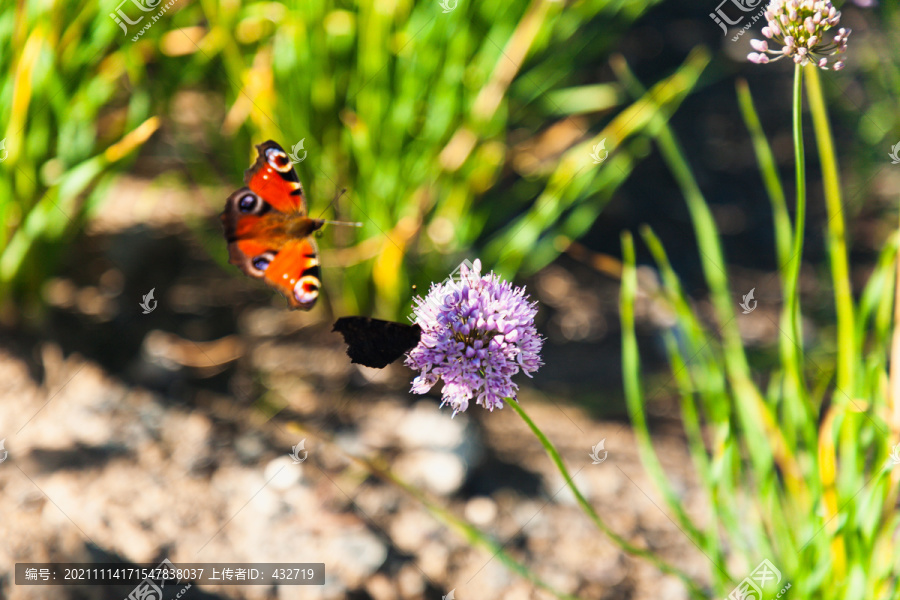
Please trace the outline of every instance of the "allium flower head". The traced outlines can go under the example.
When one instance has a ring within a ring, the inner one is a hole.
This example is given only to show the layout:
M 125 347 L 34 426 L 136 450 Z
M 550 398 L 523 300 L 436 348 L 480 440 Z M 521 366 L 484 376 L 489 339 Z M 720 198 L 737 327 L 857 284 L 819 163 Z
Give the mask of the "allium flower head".
M 835 9 L 830 0 L 771 0 L 764 14 L 768 23 L 762 30 L 762 35 L 784 47 L 776 50 L 769 49 L 768 42 L 764 40 L 750 40 L 755 51 L 747 56 L 750 61 L 759 64 L 765 64 L 789 56 L 797 63 L 805 65 L 812 61 L 823 69 L 829 69 L 828 57 L 846 52 L 847 39 L 852 31 L 841 27 L 831 41 L 826 40 L 825 32 L 839 24 L 841 13 Z M 843 68 L 843 61 L 839 60 L 830 67 L 836 70 Z
M 475 260 L 471 270 L 464 265 L 460 268 L 460 281 L 433 284 L 426 298 L 416 298 L 414 310 L 416 322 L 422 329 L 420 342 L 408 355 L 405 365 L 421 372 L 413 381 L 411 391 L 422 395 L 434 386 L 439 379 L 443 379 L 442 404 L 449 404 L 456 413 L 467 409 L 471 400 L 487 409 L 502 408 L 504 399 L 515 397 L 518 387 L 511 379 L 520 369 L 530 377 L 542 364 L 539 356 L 543 341 L 533 324 L 537 311 L 536 302 L 530 302 L 523 288 L 516 288 L 493 273 L 482 276 L 480 260 Z

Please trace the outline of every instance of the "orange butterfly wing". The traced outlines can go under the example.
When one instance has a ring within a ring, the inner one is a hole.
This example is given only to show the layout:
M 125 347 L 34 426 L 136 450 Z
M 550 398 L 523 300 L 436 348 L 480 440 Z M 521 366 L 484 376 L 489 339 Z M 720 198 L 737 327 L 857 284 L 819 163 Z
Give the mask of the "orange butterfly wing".
M 290 160 L 281 147 L 275 141 L 268 141 L 258 146 L 258 159 L 245 173 L 244 181 L 248 185 L 230 194 L 221 217 L 229 250 L 229 262 L 237 266 L 247 275 L 261 280 L 284 295 L 292 307 L 308 310 L 315 304 L 321 286 L 316 246 L 309 236 L 324 224 L 322 220 L 306 217 L 306 207 L 301 184 Z
M 291 161 L 280 145 L 270 140 L 257 146 L 258 154 L 257 159 L 253 165 L 245 171 L 244 182 L 249 188 L 270 203 L 274 209 L 283 213 L 297 213 L 301 215 L 306 215 L 306 205 L 301 183 Z

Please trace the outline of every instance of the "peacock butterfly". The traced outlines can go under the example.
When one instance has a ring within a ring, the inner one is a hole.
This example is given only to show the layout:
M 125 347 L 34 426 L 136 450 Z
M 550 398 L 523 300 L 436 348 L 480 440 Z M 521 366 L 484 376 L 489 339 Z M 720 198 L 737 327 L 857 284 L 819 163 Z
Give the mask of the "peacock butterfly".
M 232 193 L 227 199 L 224 211 L 221 216 L 229 251 L 229 262 L 238 267 L 248 276 L 261 280 L 284 295 L 293 309 L 310 310 L 316 302 L 321 285 L 316 246 L 310 236 L 328 221 L 308 217 L 302 185 L 290 159 L 279 144 L 271 140 L 257 146 L 258 155 L 254 164 L 245 171 L 244 180 L 245 186 Z
M 417 324 L 411 325 L 359 316 L 340 317 L 335 323 L 332 330 L 340 333 L 348 346 L 347 353 L 353 363 L 381 369 L 398 359 L 418 344 L 421 336 L 421 327 Z

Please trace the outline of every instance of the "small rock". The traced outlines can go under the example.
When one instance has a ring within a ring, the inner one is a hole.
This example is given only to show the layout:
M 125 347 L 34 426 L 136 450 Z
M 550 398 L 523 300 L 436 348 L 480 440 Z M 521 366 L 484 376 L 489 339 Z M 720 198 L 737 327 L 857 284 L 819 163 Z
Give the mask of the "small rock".
M 389 530 L 390 537 L 395 545 L 402 550 L 411 553 L 417 552 L 426 542 L 428 537 L 434 533 L 440 526 L 429 515 L 417 510 L 405 510 L 392 521 Z
M 418 450 L 399 458 L 395 465 L 395 471 L 401 478 L 418 487 L 423 487 L 433 493 L 440 495 L 449 495 L 457 491 L 462 485 L 465 479 L 466 471 L 466 465 L 460 457 L 452 453 L 427 450 Z
M 433 402 L 424 401 L 416 404 L 414 408 L 405 415 L 397 425 L 396 434 L 402 446 L 413 448 L 424 448 L 454 450 L 465 444 L 468 421 L 465 415 L 461 414 L 452 419 L 448 413 L 442 412 Z
M 362 585 L 366 578 L 373 573 L 383 564 L 387 557 L 387 548 L 381 540 L 368 530 L 357 530 L 339 534 L 328 540 L 325 554 L 328 559 L 324 561 L 329 567 L 334 564 L 334 569 L 340 577 L 351 589 Z
M 475 525 L 484 526 L 491 524 L 497 516 L 498 509 L 496 504 L 491 498 L 485 497 L 476 497 L 469 500 L 465 507 L 465 517 Z
M 281 456 L 274 459 L 267 464 L 264 473 L 264 477 L 270 487 L 276 490 L 286 490 L 296 485 L 300 482 L 302 475 L 302 464 L 294 464 L 293 460 L 288 456 Z
M 446 576 L 450 555 L 449 550 L 443 540 L 439 541 L 429 541 L 418 553 L 418 565 L 426 576 L 435 581 L 440 580 Z
M 325 583 L 321 588 L 322 600 L 342 600 L 346 598 L 347 588 L 344 581 L 339 576 L 329 575 L 326 562 L 326 570 Z M 276 586 L 279 588 L 291 588 L 296 586 Z M 296 589 L 303 589 L 301 586 Z
M 505 593 L 502 597 L 502 600 L 531 600 L 532 596 L 532 586 L 526 582 L 520 581 L 512 585 Z
M 562 476 L 557 473 L 555 473 L 547 484 L 548 492 L 554 498 L 554 502 L 563 505 L 578 506 L 578 502 L 575 495 L 570 486 Z M 572 477 L 571 484 L 575 486 L 586 499 L 591 496 L 591 488 L 589 478 L 583 473 L 578 473 Z
M 234 450 L 242 464 L 255 464 L 266 451 L 266 445 L 261 435 L 255 432 L 248 432 L 237 437 L 234 442 Z
M 405 600 L 409 599 L 411 600 L 421 598 L 425 588 L 425 582 L 421 571 L 411 564 L 406 564 L 400 570 L 397 576 L 397 582 L 401 597 Z
M 365 587 L 367 593 L 371 596 L 373 600 L 397 600 L 397 595 L 393 585 L 388 577 L 381 573 L 377 573 L 368 580 Z
M 354 431 L 344 431 L 334 436 L 333 440 L 335 444 L 345 452 L 352 455 L 359 456 L 364 456 L 368 453 L 369 449 L 360 437 L 358 433 Z

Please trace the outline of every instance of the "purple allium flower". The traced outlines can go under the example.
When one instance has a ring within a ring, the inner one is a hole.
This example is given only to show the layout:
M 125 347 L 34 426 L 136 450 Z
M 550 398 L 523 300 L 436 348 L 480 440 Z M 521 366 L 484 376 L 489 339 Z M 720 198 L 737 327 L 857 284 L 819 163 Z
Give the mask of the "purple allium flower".
M 789 56 L 798 64 L 806 65 L 811 61 L 821 68 L 828 70 L 828 57 L 845 52 L 847 47 L 847 39 L 852 31 L 841 27 L 831 42 L 825 40 L 825 32 L 839 23 L 841 15 L 835 8 L 830 0 L 771 0 L 768 5 L 764 14 L 768 25 L 762 29 L 762 35 L 784 46 L 775 50 L 769 48 L 765 40 L 751 40 L 751 44 L 755 51 L 748 55 L 748 60 L 758 64 L 765 64 Z M 845 64 L 839 59 L 831 68 L 839 71 Z
M 533 325 L 538 303 L 530 301 L 523 288 L 516 288 L 493 273 L 482 276 L 480 260 L 475 260 L 471 270 L 464 265 L 460 268 L 460 281 L 433 284 L 426 298 L 416 297 L 414 313 L 422 332 L 419 344 L 409 352 L 405 365 L 421 372 L 413 381 L 411 391 L 422 395 L 434 386 L 439 379 L 443 379 L 442 404 L 449 404 L 454 410 L 453 414 L 466 410 L 471 399 L 488 410 L 502 408 L 504 399 L 515 399 L 517 387 L 511 377 L 521 370 L 530 377 L 541 365 L 540 352 L 544 340 Z

